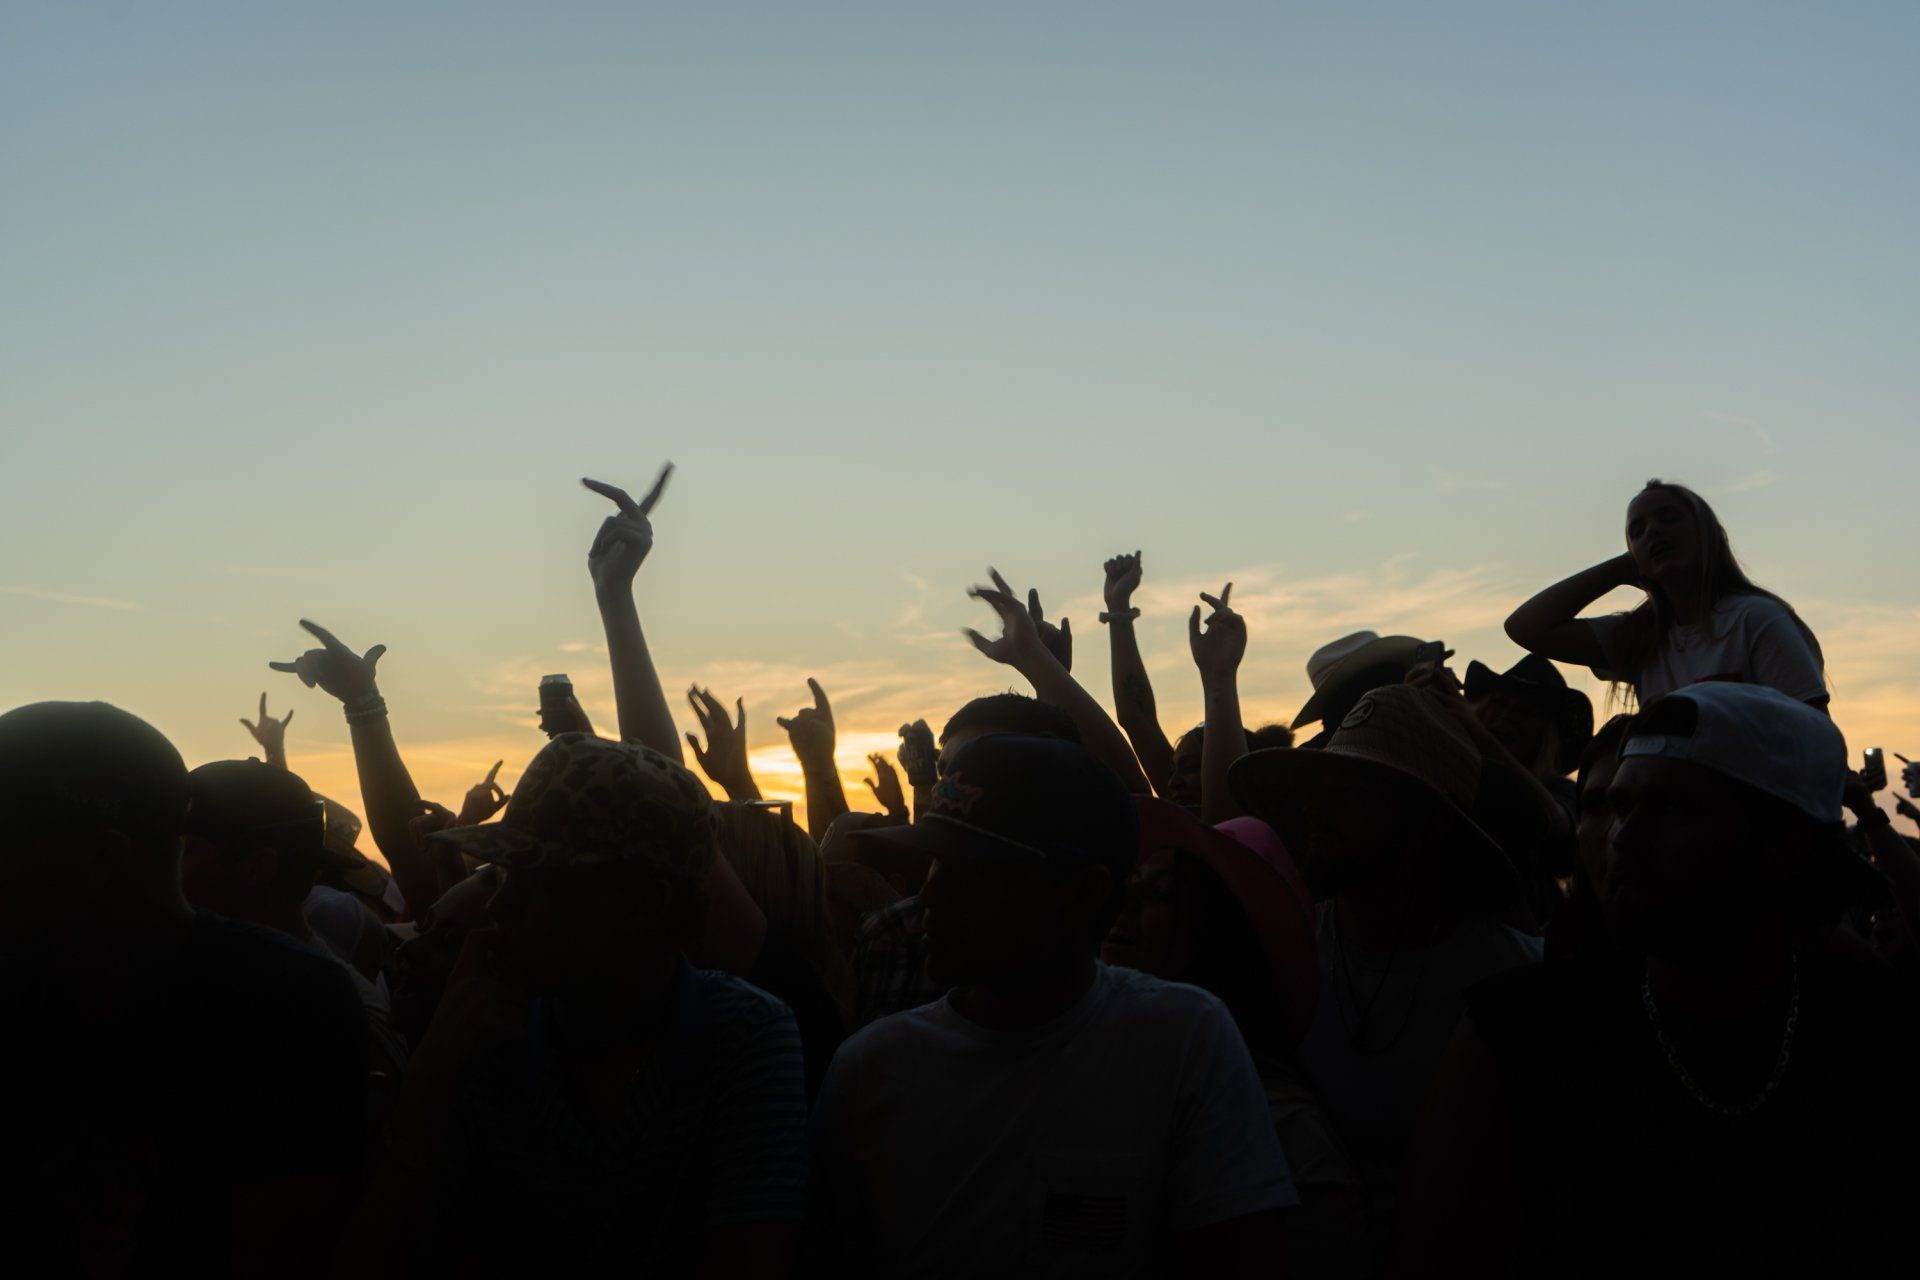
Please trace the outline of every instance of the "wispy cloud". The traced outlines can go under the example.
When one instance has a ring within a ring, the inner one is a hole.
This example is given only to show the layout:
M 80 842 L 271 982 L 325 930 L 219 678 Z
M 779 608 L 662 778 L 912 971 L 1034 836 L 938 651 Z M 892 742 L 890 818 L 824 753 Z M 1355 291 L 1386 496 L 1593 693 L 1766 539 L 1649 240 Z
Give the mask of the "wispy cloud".
M 1721 493 L 1744 493 L 1764 488 L 1779 482 L 1783 477 L 1777 472 L 1766 469 L 1759 469 L 1719 486 Z
M 71 606 L 129 612 L 144 612 L 144 606 L 134 602 L 115 598 L 73 594 L 23 586 L 0 585 L 0 594 L 22 597 Z
M 1752 434 L 1765 455 L 1773 455 L 1777 450 L 1776 442 L 1770 432 L 1758 422 L 1748 417 L 1723 411 L 1708 410 L 1702 412 L 1702 417 L 1715 423 L 1741 428 Z
M 1365 509 L 1358 509 L 1343 513 L 1339 518 L 1340 523 L 1349 525 L 1362 523 L 1372 520 L 1376 514 L 1371 510 Z

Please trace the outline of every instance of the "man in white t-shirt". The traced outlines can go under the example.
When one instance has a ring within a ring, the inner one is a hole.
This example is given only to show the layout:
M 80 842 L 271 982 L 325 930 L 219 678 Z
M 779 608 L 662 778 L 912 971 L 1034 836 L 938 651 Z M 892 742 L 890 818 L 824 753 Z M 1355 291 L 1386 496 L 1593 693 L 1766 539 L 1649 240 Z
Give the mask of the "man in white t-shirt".
M 1118 778 L 1082 748 L 1056 740 L 996 733 L 958 749 L 918 824 L 863 833 L 859 838 L 909 845 L 935 858 L 924 890 L 930 973 L 952 989 L 938 1002 L 874 1022 L 845 1043 L 831 1066 L 813 1116 L 815 1235 L 809 1251 L 821 1274 L 905 1276 L 1267 1275 L 1281 1268 L 1278 1209 L 1298 1202 L 1250 1055 L 1223 1003 L 1199 989 L 1101 965 L 1095 958 L 1139 842 L 1133 806 Z

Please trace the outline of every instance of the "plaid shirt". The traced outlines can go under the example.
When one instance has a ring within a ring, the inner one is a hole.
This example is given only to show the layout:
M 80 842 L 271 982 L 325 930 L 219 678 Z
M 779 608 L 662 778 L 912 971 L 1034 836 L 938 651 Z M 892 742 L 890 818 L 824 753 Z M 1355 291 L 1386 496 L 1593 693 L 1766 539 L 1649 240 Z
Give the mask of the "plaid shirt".
M 864 916 L 856 932 L 851 962 L 856 986 L 855 1029 L 888 1015 L 930 1003 L 944 995 L 944 988 L 935 986 L 925 974 L 926 951 L 925 916 L 917 896 L 911 896 Z

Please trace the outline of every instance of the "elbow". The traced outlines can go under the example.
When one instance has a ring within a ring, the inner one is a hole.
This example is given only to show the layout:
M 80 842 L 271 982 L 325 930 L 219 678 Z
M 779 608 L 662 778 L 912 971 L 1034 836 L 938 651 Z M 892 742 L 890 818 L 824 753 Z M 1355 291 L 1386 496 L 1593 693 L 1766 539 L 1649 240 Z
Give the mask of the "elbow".
M 1535 648 L 1533 630 L 1527 623 L 1524 607 L 1508 616 L 1503 625 L 1505 633 L 1514 644 L 1529 651 Z

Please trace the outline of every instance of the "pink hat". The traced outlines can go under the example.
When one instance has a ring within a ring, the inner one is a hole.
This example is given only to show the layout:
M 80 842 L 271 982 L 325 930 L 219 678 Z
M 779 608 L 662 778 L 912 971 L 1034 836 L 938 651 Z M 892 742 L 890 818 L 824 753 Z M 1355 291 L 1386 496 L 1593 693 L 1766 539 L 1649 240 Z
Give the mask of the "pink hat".
M 1240 905 L 1270 961 L 1273 984 L 1283 1006 L 1288 1044 L 1298 1044 L 1315 1017 L 1319 993 L 1318 959 L 1312 898 L 1276 830 L 1257 818 L 1238 818 L 1211 828 L 1185 808 L 1157 798 L 1135 796 L 1140 822 L 1142 851 L 1176 847 L 1196 857 L 1219 878 Z

